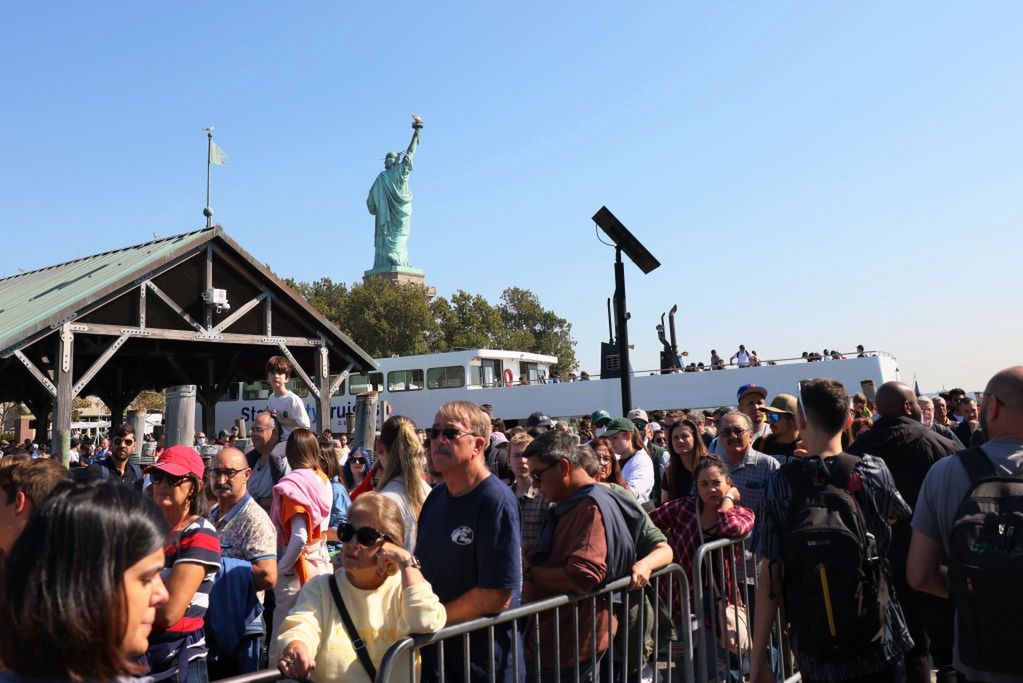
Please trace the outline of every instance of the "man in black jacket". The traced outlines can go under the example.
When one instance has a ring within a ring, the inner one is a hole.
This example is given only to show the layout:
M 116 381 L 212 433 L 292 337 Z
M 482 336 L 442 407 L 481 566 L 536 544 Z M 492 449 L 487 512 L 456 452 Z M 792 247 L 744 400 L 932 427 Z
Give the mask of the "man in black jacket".
M 931 467 L 937 460 L 959 450 L 953 442 L 930 429 L 921 422 L 921 411 L 912 387 L 900 382 L 887 382 L 878 389 L 874 403 L 880 416 L 872 428 L 863 434 L 845 450 L 854 455 L 868 454 L 881 458 L 889 468 L 899 492 L 911 507 L 915 507 L 922 483 Z M 915 644 L 913 650 L 905 656 L 907 683 L 929 683 L 933 659 L 938 668 L 951 666 L 953 612 L 949 602 L 911 590 L 906 580 L 906 562 L 911 534 L 909 521 L 900 521 L 893 526 L 892 544 L 889 554 L 895 588 Z

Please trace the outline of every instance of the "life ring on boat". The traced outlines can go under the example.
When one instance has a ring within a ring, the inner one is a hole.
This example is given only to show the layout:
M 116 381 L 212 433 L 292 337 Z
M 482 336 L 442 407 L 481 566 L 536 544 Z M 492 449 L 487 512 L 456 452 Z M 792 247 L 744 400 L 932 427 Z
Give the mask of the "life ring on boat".
M 509 387 L 512 386 L 514 379 L 514 375 L 511 369 L 506 369 L 503 374 L 504 376 L 504 380 L 505 386 Z

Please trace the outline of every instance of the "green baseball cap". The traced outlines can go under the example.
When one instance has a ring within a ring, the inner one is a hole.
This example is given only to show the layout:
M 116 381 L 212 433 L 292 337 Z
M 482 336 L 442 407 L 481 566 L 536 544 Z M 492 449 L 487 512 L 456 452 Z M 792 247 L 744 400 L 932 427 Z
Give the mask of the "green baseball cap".
M 610 436 L 619 432 L 627 432 L 631 433 L 636 431 L 636 425 L 630 420 L 626 418 L 615 418 L 609 422 L 603 436 Z
M 612 419 L 610 414 L 605 410 L 599 410 L 592 413 L 591 418 L 592 423 L 598 426 L 605 421 L 609 421 Z

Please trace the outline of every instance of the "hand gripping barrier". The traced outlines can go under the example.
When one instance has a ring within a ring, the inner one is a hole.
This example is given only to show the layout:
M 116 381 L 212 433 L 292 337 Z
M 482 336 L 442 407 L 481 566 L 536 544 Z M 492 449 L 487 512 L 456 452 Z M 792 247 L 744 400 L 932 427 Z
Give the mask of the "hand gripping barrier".
M 695 612 L 695 680 L 728 683 L 748 680 L 753 631 L 759 561 L 745 548 L 748 537 L 734 539 L 721 539 L 707 542 L 699 546 L 693 560 L 693 608 Z M 797 683 L 801 678 L 790 649 L 785 623 L 779 610 L 774 617 L 769 649 L 770 661 L 776 680 L 786 683 Z M 726 648 L 722 642 L 722 628 L 733 626 L 737 632 L 732 644 Z M 726 624 L 721 624 L 727 610 L 730 614 Z

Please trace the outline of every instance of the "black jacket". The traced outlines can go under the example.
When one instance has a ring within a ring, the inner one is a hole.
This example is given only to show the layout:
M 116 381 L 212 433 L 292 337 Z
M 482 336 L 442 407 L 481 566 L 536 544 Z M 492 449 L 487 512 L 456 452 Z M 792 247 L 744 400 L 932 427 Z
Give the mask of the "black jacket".
M 897 488 L 902 496 L 910 506 L 915 508 L 923 481 L 930 468 L 937 460 L 960 449 L 953 442 L 908 416 L 880 417 L 872 428 L 863 434 L 845 450 L 849 453 L 856 455 L 870 454 L 883 460 L 891 472 Z M 890 556 L 895 567 L 904 567 L 911 533 L 909 521 L 897 523 L 893 529 L 892 550 Z

